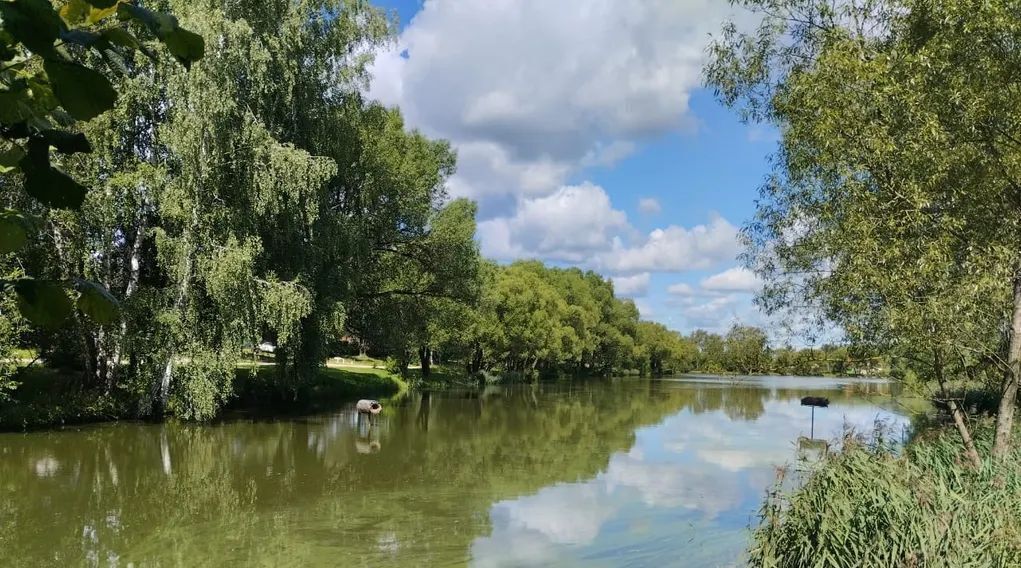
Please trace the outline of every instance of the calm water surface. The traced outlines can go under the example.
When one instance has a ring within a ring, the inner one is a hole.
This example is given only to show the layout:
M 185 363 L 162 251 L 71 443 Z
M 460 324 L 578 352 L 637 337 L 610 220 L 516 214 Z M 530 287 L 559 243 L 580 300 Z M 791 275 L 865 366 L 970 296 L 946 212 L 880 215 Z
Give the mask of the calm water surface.
M 376 423 L 360 422 L 351 409 L 296 419 L 234 420 L 210 426 L 124 423 L 52 432 L 0 435 L 0 566 L 643 566 L 739 566 L 763 495 L 774 479 L 775 466 L 794 460 L 797 437 L 809 434 L 811 412 L 798 404 L 804 394 L 829 396 L 832 406 L 816 412 L 815 438 L 836 438 L 845 424 L 868 429 L 877 418 L 889 421 L 897 431 L 908 423 L 884 382 L 771 377 L 735 379 L 688 378 L 652 381 L 634 379 L 451 392 L 415 393 L 391 402 Z

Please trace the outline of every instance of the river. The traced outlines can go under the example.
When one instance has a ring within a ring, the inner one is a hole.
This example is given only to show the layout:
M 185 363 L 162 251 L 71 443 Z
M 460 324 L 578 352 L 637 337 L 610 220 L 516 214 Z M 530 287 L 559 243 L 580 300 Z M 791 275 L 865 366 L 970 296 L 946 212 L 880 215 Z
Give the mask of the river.
M 832 405 L 815 413 L 815 438 L 836 439 L 847 425 L 868 431 L 879 418 L 894 432 L 904 432 L 909 421 L 884 381 L 773 377 L 723 378 L 684 377 L 659 380 L 622 379 L 490 388 L 480 391 L 414 392 L 387 403 L 383 414 L 373 421 L 357 418 L 352 406 L 319 415 L 268 419 L 235 418 L 210 425 L 118 423 L 23 434 L 0 434 L 0 566 L 740 566 L 765 490 L 773 484 L 777 466 L 795 461 L 798 437 L 810 434 L 811 410 L 799 404 L 804 395 L 827 396 Z

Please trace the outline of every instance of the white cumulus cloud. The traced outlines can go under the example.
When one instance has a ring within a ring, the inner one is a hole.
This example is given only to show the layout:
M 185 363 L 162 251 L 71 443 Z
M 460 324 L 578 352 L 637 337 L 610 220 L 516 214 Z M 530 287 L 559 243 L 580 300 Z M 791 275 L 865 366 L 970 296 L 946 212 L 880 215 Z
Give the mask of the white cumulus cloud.
M 711 276 L 701 281 L 700 285 L 704 290 L 716 292 L 734 292 L 753 293 L 760 289 L 762 284 L 760 279 L 751 271 L 743 267 L 733 267 L 722 272 Z
M 483 212 L 498 194 L 541 195 L 555 192 L 571 173 L 590 166 L 610 165 L 634 151 L 638 143 L 664 133 L 692 127 L 695 122 L 689 111 L 689 94 L 700 85 L 706 40 L 733 11 L 726 1 L 709 0 L 427 0 L 390 49 L 379 54 L 371 68 L 373 79 L 369 96 L 390 105 L 399 105 L 411 126 L 452 141 L 459 152 L 459 172 L 452 182 L 452 194 L 480 198 Z
M 674 225 L 652 231 L 644 241 L 636 246 L 629 246 L 616 239 L 612 250 L 602 256 L 601 263 L 608 269 L 621 272 L 658 271 L 678 271 L 711 268 L 721 263 L 733 260 L 741 249 L 737 239 L 737 228 L 721 216 L 714 216 L 708 224 L 687 228 Z
M 633 297 L 644 296 L 648 291 L 651 275 L 647 272 L 633 275 L 634 276 L 616 276 L 612 277 L 615 292 L 618 297 Z
M 668 293 L 679 296 L 691 296 L 695 294 L 695 289 L 690 285 L 686 283 L 682 282 L 678 282 L 669 286 L 667 290 Z
M 564 186 L 550 196 L 520 200 L 514 216 L 495 218 L 479 223 L 478 230 L 484 254 L 500 259 L 509 259 L 529 256 L 573 262 L 582 262 L 601 251 L 609 248 L 615 235 L 628 228 L 626 214 L 612 207 L 609 197 L 601 187 L 588 183 L 575 186 Z

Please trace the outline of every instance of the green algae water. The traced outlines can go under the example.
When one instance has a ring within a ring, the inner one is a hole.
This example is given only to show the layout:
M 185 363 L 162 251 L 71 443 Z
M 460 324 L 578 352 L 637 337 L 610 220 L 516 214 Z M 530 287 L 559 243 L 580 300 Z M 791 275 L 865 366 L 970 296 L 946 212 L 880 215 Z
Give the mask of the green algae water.
M 773 483 L 776 467 L 795 460 L 797 439 L 810 433 L 810 410 L 799 405 L 802 395 L 827 396 L 831 407 L 815 411 L 815 438 L 836 438 L 847 426 L 868 430 L 880 419 L 895 433 L 907 429 L 908 421 L 886 382 L 813 378 L 687 378 L 658 380 L 623 379 L 489 388 L 477 391 L 416 392 L 388 402 L 377 420 L 359 419 L 352 406 L 319 415 L 270 419 L 237 418 L 207 425 L 120 423 L 24 434 L 0 434 L 0 566 L 740 566 L 765 490 Z

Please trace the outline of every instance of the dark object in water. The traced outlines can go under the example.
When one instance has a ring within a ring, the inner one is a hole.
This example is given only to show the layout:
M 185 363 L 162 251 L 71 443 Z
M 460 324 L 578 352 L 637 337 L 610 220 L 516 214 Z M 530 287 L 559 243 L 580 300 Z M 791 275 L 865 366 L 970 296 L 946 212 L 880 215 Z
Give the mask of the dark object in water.
M 801 406 L 810 406 L 812 410 L 811 423 L 811 431 L 810 438 L 814 439 L 814 412 L 816 407 L 826 408 L 829 404 L 829 398 L 808 396 L 801 399 Z
M 357 402 L 356 407 L 358 414 L 367 414 L 376 415 L 381 412 L 382 408 L 381 404 L 375 400 L 362 399 Z
M 829 403 L 829 398 L 821 397 L 808 396 L 801 399 L 801 405 L 804 406 L 820 407 L 824 408 L 828 407 Z

